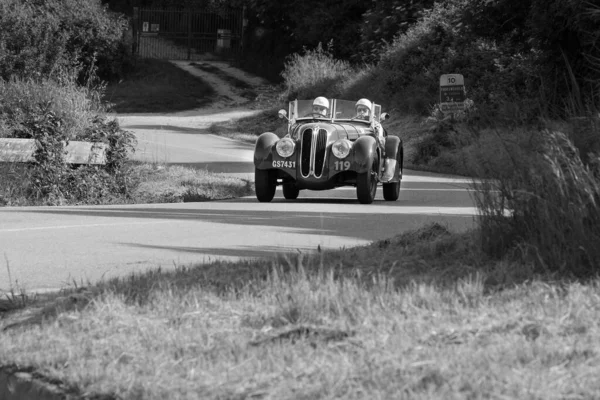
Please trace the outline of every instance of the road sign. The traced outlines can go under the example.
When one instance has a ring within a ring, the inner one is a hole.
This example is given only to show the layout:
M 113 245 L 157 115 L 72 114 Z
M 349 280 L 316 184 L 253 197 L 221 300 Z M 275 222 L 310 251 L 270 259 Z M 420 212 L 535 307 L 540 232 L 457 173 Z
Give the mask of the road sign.
M 440 107 L 442 111 L 457 111 L 464 110 L 465 106 L 466 94 L 464 83 L 464 77 L 460 74 L 445 74 L 440 77 Z

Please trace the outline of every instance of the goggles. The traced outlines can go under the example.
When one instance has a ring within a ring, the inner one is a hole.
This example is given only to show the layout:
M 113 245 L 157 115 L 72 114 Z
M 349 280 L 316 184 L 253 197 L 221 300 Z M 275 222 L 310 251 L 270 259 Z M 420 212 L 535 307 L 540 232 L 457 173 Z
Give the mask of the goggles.
M 313 111 L 316 112 L 320 113 L 324 111 L 326 112 L 327 111 L 327 107 L 315 105 L 313 107 Z
M 367 107 L 363 106 L 358 106 L 357 108 L 357 112 L 360 113 L 369 113 L 370 111 Z

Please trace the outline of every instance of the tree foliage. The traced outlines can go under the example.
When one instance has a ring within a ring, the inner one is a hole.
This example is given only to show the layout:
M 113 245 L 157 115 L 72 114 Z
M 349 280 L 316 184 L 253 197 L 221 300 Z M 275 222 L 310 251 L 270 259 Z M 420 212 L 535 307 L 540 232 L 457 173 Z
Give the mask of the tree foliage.
M 108 11 L 98 0 L 48 0 L 44 1 L 0 0 L 0 76 L 5 79 L 12 77 L 50 77 L 68 76 L 78 71 L 88 73 L 93 70 L 106 77 L 116 73 L 125 56 L 121 39 L 128 26 L 126 18 Z

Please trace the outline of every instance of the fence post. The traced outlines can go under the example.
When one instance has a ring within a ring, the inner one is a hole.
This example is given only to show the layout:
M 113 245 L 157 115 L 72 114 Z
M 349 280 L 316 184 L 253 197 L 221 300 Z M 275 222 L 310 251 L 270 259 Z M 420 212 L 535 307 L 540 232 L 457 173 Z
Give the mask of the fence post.
M 139 25 L 138 27 L 139 21 L 139 8 L 137 7 L 133 7 L 132 30 L 132 53 L 137 59 L 138 51 L 138 39 Z
M 187 11 L 187 22 L 188 30 L 187 51 L 187 60 L 191 60 L 191 56 L 192 38 L 192 20 L 191 22 L 192 17 L 192 13 L 190 8 L 188 6 Z

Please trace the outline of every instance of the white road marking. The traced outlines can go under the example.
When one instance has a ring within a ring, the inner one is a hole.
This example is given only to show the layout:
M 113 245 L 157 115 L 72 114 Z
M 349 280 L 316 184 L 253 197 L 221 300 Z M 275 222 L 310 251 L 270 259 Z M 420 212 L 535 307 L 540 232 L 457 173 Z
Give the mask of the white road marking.
M 117 226 L 140 225 L 144 225 L 173 222 L 171 221 L 151 221 L 149 222 L 137 222 L 115 223 L 104 223 L 92 224 L 70 225 L 61 225 L 47 226 L 37 227 L 15 228 L 0 229 L 0 233 L 20 232 L 27 231 L 46 230 L 59 229 L 82 228 L 94 227 Z

